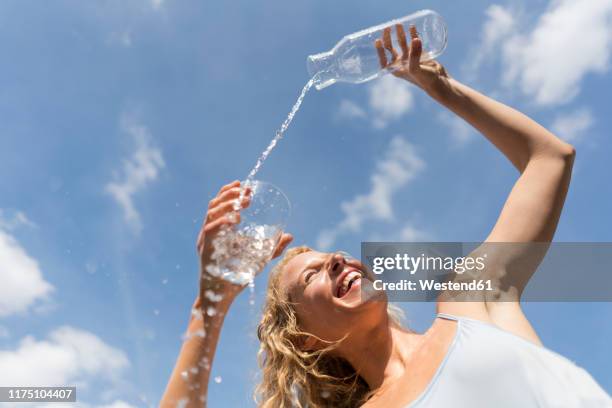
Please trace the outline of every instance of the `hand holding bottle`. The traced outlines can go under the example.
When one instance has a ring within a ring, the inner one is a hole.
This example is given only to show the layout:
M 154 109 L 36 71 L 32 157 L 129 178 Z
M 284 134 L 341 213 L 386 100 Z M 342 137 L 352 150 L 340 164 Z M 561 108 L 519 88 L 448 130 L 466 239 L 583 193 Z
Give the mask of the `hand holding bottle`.
M 444 67 L 438 62 L 434 60 L 421 61 L 421 55 L 423 51 L 422 43 L 415 26 L 410 26 L 410 33 L 411 41 L 408 45 L 406 34 L 401 24 L 396 24 L 395 28 L 397 39 L 401 49 L 401 55 L 394 49 L 391 34 L 391 27 L 385 28 L 381 39 L 377 39 L 374 44 L 377 51 L 381 68 L 390 70 L 397 77 L 405 79 L 413 83 L 421 88 L 428 93 L 435 93 L 446 81 L 449 77 Z M 385 49 L 391 53 L 391 59 L 388 58 Z

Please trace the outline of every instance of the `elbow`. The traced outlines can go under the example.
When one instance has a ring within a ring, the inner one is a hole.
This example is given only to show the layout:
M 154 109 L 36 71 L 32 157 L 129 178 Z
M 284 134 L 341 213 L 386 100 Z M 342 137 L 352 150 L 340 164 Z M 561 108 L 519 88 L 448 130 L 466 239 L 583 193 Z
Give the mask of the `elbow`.
M 561 157 L 565 165 L 565 167 L 571 171 L 571 168 L 572 170 L 576 155 L 576 150 L 574 146 L 568 143 L 564 142 L 564 146 L 562 148 L 561 153 Z
M 567 166 L 571 167 L 573 165 L 576 155 L 576 150 L 574 146 L 566 142 L 559 140 L 558 142 L 548 148 L 548 152 L 542 155 L 547 156 L 557 161 L 561 161 Z
M 555 163 L 565 168 L 572 168 L 576 157 L 576 150 L 574 146 L 561 140 L 558 140 L 541 148 L 535 153 L 528 158 L 526 167 L 531 162 L 540 162 Z
M 561 148 L 561 156 L 565 161 L 573 163 L 575 159 L 576 155 L 576 150 L 574 146 L 568 143 L 564 142 L 562 147 Z

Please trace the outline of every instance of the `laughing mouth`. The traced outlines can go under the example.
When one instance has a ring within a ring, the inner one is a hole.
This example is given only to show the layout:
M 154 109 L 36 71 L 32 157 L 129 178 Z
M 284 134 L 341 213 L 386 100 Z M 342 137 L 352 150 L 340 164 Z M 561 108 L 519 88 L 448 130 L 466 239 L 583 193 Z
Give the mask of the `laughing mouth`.
M 354 283 L 363 278 L 363 276 L 361 272 L 355 269 L 353 269 L 348 271 L 344 272 L 339 276 L 337 285 L 336 294 L 335 292 L 336 297 L 341 298 L 347 294 L 350 290 Z

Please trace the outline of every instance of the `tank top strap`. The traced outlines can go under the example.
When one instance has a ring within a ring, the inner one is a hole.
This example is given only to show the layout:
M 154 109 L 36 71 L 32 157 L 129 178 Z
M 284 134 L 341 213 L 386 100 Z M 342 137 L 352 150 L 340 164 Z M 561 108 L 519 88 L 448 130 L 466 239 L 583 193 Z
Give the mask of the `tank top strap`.
M 459 317 L 452 315 L 444 313 L 437 313 L 436 316 L 437 317 L 448 320 L 457 321 L 457 323 L 460 319 Z

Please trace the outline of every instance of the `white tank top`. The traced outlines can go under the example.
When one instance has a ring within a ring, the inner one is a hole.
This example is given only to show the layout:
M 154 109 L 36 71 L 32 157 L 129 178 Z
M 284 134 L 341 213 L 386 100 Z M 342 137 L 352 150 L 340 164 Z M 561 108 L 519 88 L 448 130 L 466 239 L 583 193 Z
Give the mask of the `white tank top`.
M 598 407 L 612 407 L 612 399 L 586 371 L 561 355 L 488 323 L 473 319 L 441 314 L 436 317 L 457 321 L 457 331 L 444 359 L 430 383 L 417 399 L 405 408 L 438 408 L 442 407 L 499 408 Z

